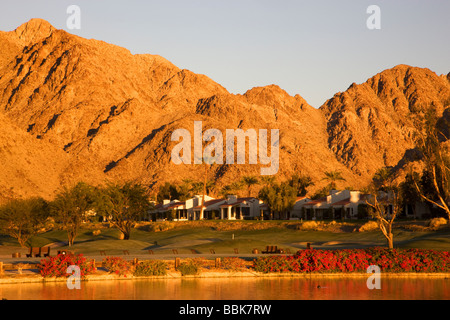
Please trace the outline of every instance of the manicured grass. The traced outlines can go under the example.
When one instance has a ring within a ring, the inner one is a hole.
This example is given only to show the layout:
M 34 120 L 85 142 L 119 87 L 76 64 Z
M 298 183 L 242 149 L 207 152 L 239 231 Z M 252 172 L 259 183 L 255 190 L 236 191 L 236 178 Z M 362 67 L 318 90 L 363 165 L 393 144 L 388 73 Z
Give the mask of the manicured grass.
M 306 247 L 306 243 L 311 242 L 314 248 L 327 249 L 362 248 L 377 246 L 385 246 L 386 240 L 380 231 L 360 232 L 342 232 L 338 233 L 326 231 L 299 231 L 294 228 L 280 227 L 283 222 L 279 221 L 271 221 L 274 227 L 258 230 L 241 230 L 219 231 L 213 227 L 215 222 L 206 226 L 200 224 L 189 227 L 181 227 L 161 232 L 146 231 L 139 229 L 133 229 L 130 240 L 118 240 L 119 231 L 113 228 L 102 228 L 99 235 L 93 236 L 92 231 L 98 229 L 94 226 L 90 228 L 81 229 L 75 241 L 74 247 L 69 248 L 64 246 L 60 249 L 70 249 L 86 255 L 99 255 L 100 250 L 106 250 L 108 255 L 122 255 L 124 250 L 128 250 L 132 254 L 147 254 L 147 250 L 151 249 L 156 254 L 172 254 L 172 249 L 177 249 L 180 254 L 190 254 L 192 249 L 201 254 L 209 254 L 212 248 L 219 254 L 234 254 L 234 248 L 238 249 L 240 254 L 250 254 L 254 248 L 262 250 L 269 245 L 274 245 L 284 249 L 289 248 L 292 253 Z M 450 250 L 450 228 L 444 228 L 438 231 L 416 232 L 399 229 L 394 229 L 394 243 L 395 247 L 414 248 L 421 248 L 443 250 Z M 52 243 L 67 242 L 66 232 L 61 230 L 53 230 L 33 237 L 30 242 L 32 246 L 43 246 Z M 2 252 L 2 246 L 18 246 L 16 240 L 6 236 L 0 236 L 0 254 L 10 254 L 10 252 Z M 243 223 L 259 223 L 252 221 L 243 221 Z

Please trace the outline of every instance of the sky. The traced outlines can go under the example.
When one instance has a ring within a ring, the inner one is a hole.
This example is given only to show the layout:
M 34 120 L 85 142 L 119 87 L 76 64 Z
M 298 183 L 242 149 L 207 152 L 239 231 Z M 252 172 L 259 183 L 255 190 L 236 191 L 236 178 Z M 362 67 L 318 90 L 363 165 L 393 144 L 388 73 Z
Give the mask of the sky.
M 83 1 L 71 0 L 0 0 L 0 30 L 10 31 L 32 18 L 41 18 L 47 20 L 55 27 L 83 37 L 97 39 L 127 48 L 133 53 L 147 53 L 161 55 L 180 68 L 206 75 L 223 86 L 231 93 L 242 94 L 254 87 L 276 84 L 292 95 L 299 94 L 312 106 L 318 108 L 336 93 L 344 91 L 353 83 L 362 83 L 383 70 L 402 64 L 428 68 L 439 75 L 450 73 L 450 0 L 394 0 L 384 1 L 348 0 L 344 1 L 330 0 L 303 1 L 299 0 L 135 0 L 120 1 L 92 0 Z M 70 30 L 66 22 L 70 17 L 66 10 L 71 4 L 80 7 L 80 30 Z M 372 19 L 373 12 L 366 12 L 369 5 L 377 5 L 380 9 L 380 29 L 368 29 L 367 21 Z

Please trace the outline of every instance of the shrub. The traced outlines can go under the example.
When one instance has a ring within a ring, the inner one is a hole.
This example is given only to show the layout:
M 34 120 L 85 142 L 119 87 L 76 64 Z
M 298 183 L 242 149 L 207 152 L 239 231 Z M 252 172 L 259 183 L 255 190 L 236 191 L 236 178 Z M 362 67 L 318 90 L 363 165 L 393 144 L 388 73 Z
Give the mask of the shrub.
M 193 264 L 197 265 L 199 268 L 202 267 L 206 267 L 208 266 L 208 262 L 205 258 L 200 257 L 196 258 L 188 259 L 191 260 Z
M 189 275 L 195 275 L 199 274 L 200 267 L 198 263 L 198 262 L 195 261 L 191 259 L 187 259 L 187 261 L 182 263 L 178 266 L 177 270 L 181 272 L 182 276 Z
M 370 213 L 370 206 L 366 204 L 361 204 L 363 205 L 359 205 L 357 211 L 357 218 L 360 219 L 364 219 L 369 217 Z
M 301 224 L 301 230 L 317 230 L 319 226 L 319 223 L 315 221 L 306 221 Z
M 445 218 L 441 217 L 437 218 L 435 218 L 431 219 L 429 223 L 429 227 L 433 229 L 438 229 L 441 225 L 445 225 L 447 224 L 447 220 Z
M 247 269 L 246 266 L 245 260 L 239 258 L 233 257 L 227 257 L 226 259 L 225 257 L 221 263 L 221 267 L 222 269 L 234 272 L 242 271 Z
M 176 223 L 171 222 L 167 221 L 164 221 L 160 222 L 155 222 L 148 225 L 147 230 L 151 232 L 162 232 L 167 231 L 174 228 L 176 225 Z
M 149 261 L 144 261 L 137 264 L 134 271 L 133 275 L 136 276 L 162 276 L 167 274 L 167 265 L 164 261 L 156 260 L 147 260 Z
M 223 221 L 219 222 L 214 222 L 211 226 L 214 230 L 221 231 L 249 231 L 264 230 L 272 228 L 277 228 L 284 227 L 284 224 L 278 224 L 271 222 L 266 222 L 262 221 L 258 222 L 252 222 L 232 221 Z
M 59 254 L 59 255 L 45 259 L 41 260 L 38 266 L 40 273 L 44 278 L 51 277 L 67 277 L 71 274 L 66 273 L 68 266 L 75 265 L 80 267 L 80 274 L 82 278 L 88 275 L 96 272 L 95 266 L 92 262 L 88 262 L 86 258 L 81 254 L 76 255 L 72 254 Z
M 379 227 L 377 222 L 375 221 L 369 221 L 360 227 L 358 231 L 360 232 L 371 231 L 377 230 Z
M 133 267 L 131 263 L 127 261 L 120 257 L 106 257 L 103 261 L 103 266 L 108 269 L 109 274 L 110 273 L 114 273 L 120 276 L 122 275 L 126 277 L 128 273 L 129 274 L 133 272 Z

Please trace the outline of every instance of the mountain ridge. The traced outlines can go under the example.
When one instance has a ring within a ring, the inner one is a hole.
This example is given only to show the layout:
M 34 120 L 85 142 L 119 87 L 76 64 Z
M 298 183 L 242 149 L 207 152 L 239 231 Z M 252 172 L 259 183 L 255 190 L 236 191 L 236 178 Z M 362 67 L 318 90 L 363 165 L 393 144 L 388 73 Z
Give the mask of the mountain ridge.
M 276 84 L 252 88 L 241 94 L 232 94 L 205 75 L 179 68 L 163 57 L 149 54 L 131 54 L 129 50 L 102 41 L 82 38 L 54 28 L 45 20 L 34 19 L 11 32 L 0 32 L 0 49 L 6 53 L 0 61 L 0 121 L 11 123 L 8 130 L 27 137 L 27 149 L 39 149 L 41 153 L 37 158 L 55 169 L 47 182 L 43 181 L 35 193 L 30 187 L 16 192 L 1 192 L 11 188 L 7 176 L 0 176 L 0 193 L 3 197 L 39 195 L 49 198 L 62 186 L 82 180 L 94 184 L 101 184 L 108 180 L 136 180 L 151 186 L 153 191 L 164 181 L 179 182 L 186 178 L 201 180 L 203 168 L 193 165 L 174 165 L 170 160 L 170 152 L 176 143 L 171 140 L 171 132 L 184 127 L 193 136 L 193 121 L 202 121 L 204 129 L 217 128 L 223 132 L 227 129 L 280 129 L 280 170 L 278 176 L 283 179 L 295 172 L 310 175 L 315 183 L 314 190 L 324 186 L 323 175 L 325 171 L 337 170 L 342 172 L 347 181 L 339 187 L 362 188 L 380 166 L 397 164 L 404 159 L 405 152 L 414 147 L 410 136 L 413 127 L 408 117 L 422 111 L 429 105 L 435 105 L 442 116 L 450 101 L 450 74 L 440 77 L 429 69 L 400 65 L 383 71 L 361 84 L 353 84 L 344 92 L 337 93 L 317 109 L 312 107 L 298 94 L 291 96 Z M 244 175 L 258 175 L 261 165 L 225 165 L 212 166 L 210 176 L 219 185 L 229 184 Z M 2 168 L 18 176 L 28 167 L 25 163 Z M 15 187 L 28 184 L 25 174 L 21 183 L 18 177 L 14 183 Z M 0 156 L 8 151 L 6 147 L 0 151 Z

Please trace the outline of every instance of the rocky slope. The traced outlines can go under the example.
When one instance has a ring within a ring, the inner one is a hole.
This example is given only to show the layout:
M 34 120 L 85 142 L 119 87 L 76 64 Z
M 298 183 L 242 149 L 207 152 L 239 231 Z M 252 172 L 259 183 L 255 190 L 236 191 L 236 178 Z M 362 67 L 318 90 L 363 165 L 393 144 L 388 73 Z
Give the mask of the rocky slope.
M 280 129 L 280 180 L 296 171 L 311 175 L 316 183 L 316 189 L 326 184 L 322 180 L 324 171 L 340 170 L 348 181 L 343 186 L 361 187 L 365 185 L 375 170 L 384 165 L 396 165 L 413 145 L 410 136 L 412 125 L 407 117 L 433 102 L 442 112 L 450 96 L 449 76 L 441 77 L 426 69 L 399 66 L 383 72 L 360 85 L 353 84 L 346 92 L 337 94 L 319 109 L 312 108 L 300 95 L 292 97 L 276 85 L 254 88 L 241 95 L 230 94 L 227 90 L 206 76 L 180 69 L 162 57 L 153 55 L 133 55 L 127 50 L 101 41 L 84 39 L 54 28 L 44 20 L 34 19 L 10 32 L 0 32 L 0 93 L 1 157 L 0 195 L 4 198 L 18 196 L 39 195 L 50 198 L 59 187 L 82 180 L 96 185 L 109 180 L 136 180 L 156 188 L 158 184 L 167 181 L 176 182 L 186 178 L 201 180 L 203 168 L 197 165 L 174 165 L 169 159 L 175 143 L 170 140 L 173 130 L 184 128 L 193 133 L 194 121 L 202 121 L 204 129 L 217 128 L 225 135 L 225 129 Z M 247 174 L 259 175 L 260 165 L 213 165 L 209 177 L 216 180 L 218 185 L 227 184 Z
M 415 146 L 412 139 L 415 118 L 431 106 L 435 107 L 441 116 L 450 105 L 450 83 L 447 77 L 439 76 L 428 69 L 400 65 L 376 75 L 361 85 L 352 84 L 347 91 L 337 94 L 326 102 L 321 108 L 327 119 L 328 144 L 339 160 L 357 174 L 370 175 L 379 168 L 383 166 L 397 166 L 403 160 L 407 160 Z

